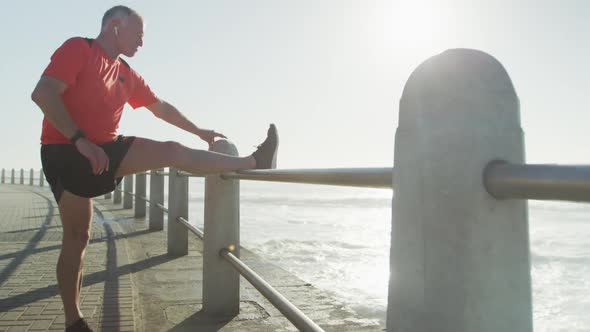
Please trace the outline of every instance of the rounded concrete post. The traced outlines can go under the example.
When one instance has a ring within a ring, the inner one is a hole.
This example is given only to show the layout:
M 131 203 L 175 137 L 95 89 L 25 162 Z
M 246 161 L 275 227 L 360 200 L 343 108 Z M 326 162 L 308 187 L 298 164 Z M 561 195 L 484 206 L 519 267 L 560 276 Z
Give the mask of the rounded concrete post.
M 158 170 L 150 170 L 150 193 L 149 198 L 150 202 L 149 209 L 149 230 L 163 230 L 163 220 L 164 212 L 157 204 L 164 204 L 164 176 L 157 174 L 158 171 L 162 171 L 165 169 L 160 169 Z
M 20 184 L 23 185 L 24 183 L 24 169 L 21 168 L 20 173 Z
M 146 173 L 140 173 L 136 175 L 135 194 L 135 217 L 145 217 L 146 213 L 146 208 L 147 202 L 144 200 L 146 195 Z
M 30 175 L 29 184 L 31 186 L 33 186 L 34 178 L 34 171 L 31 167 L 30 171 Z
M 40 169 L 39 173 L 40 175 L 39 181 L 39 185 L 40 187 L 44 187 L 44 178 L 45 178 L 43 169 Z
M 409 78 L 400 101 L 399 126 L 396 133 L 394 166 L 390 276 L 387 331 L 493 332 L 502 331 L 532 331 L 532 305 L 527 208 L 524 200 L 497 201 L 487 193 L 482 182 L 484 168 L 491 160 L 501 159 L 514 163 L 524 163 L 524 145 L 519 116 L 519 102 L 510 79 L 502 65 L 492 57 L 477 50 L 455 49 L 430 58 L 418 67 Z
M 15 171 L 13 168 L 11 171 L 11 184 L 15 184 Z
M 125 209 L 129 209 L 133 208 L 133 195 L 131 194 L 133 191 L 133 175 L 128 175 L 124 177 L 124 182 L 123 203 L 123 208 Z
M 174 168 L 170 168 L 169 177 L 168 206 L 167 241 L 168 245 L 168 254 L 178 256 L 188 254 L 188 231 L 187 227 L 177 221 L 180 216 L 188 221 L 188 177 L 178 175 L 178 170 Z
M 121 189 L 123 182 L 122 182 L 118 184 L 113 193 L 113 203 L 116 204 L 120 204 L 122 201 L 122 196 Z
M 1 178 L 1 183 L 5 183 L 5 169 L 2 169 Z
M 239 180 L 223 180 L 218 174 L 206 176 L 205 183 L 204 230 L 203 275 L 203 310 L 210 315 L 220 317 L 232 317 L 238 314 L 240 297 L 239 286 L 239 273 L 219 255 L 220 251 L 225 248 L 234 248 L 233 254 L 239 258 L 240 249 L 239 208 Z M 230 142 L 222 139 L 215 142 L 211 147 L 212 151 L 234 156 L 238 156 L 237 148 Z

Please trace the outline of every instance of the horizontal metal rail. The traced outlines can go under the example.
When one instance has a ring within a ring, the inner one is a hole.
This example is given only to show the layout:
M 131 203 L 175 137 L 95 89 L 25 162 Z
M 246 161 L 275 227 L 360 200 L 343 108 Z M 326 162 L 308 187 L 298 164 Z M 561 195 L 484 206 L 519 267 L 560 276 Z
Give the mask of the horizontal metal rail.
M 133 196 L 136 196 L 136 194 L 132 192 L 120 190 L 121 189 L 116 189 L 114 190 L 123 193 L 129 194 Z M 152 204 L 148 197 L 142 196 L 137 197 L 144 201 L 150 204 Z
M 178 176 L 196 177 L 203 177 L 207 175 L 208 174 L 203 173 L 203 174 L 196 173 L 192 173 L 180 170 L 178 170 L 177 173 Z M 210 174 L 214 174 L 216 173 L 212 173 Z
M 220 256 L 224 258 L 245 278 L 264 296 L 292 323 L 301 331 L 308 332 L 323 332 L 325 331 L 310 319 L 287 299 L 233 254 L 227 249 L 222 249 L 220 252 Z
M 324 169 L 285 169 L 263 170 L 246 170 L 233 173 L 225 173 L 220 176 L 224 179 L 233 179 L 296 183 L 315 184 L 331 185 L 355 187 L 382 188 L 392 188 L 393 174 L 393 168 L 387 167 L 385 168 L 346 168 Z
M 163 171 L 156 171 L 156 173 L 155 171 L 156 175 L 167 176 L 171 173 Z
M 162 204 L 160 203 L 156 203 L 156 206 L 163 210 L 166 213 L 168 213 L 168 209 Z
M 189 224 L 188 220 L 187 220 L 182 217 L 178 217 L 177 220 L 177 221 L 185 226 L 192 232 L 197 236 L 202 239 L 204 239 L 204 233 L 200 229 L 193 225 Z
M 484 171 L 484 186 L 491 195 L 499 199 L 521 199 L 554 200 L 590 202 L 590 165 L 565 166 L 561 165 L 538 165 L 512 164 L 501 161 L 494 161 L 489 164 Z
M 354 187 L 377 188 L 392 188 L 393 174 L 393 168 L 336 168 L 334 169 L 284 169 L 262 170 L 246 170 L 228 173 L 223 173 L 219 176 L 224 179 L 233 179 L 296 183 L 313 184 L 332 185 Z M 178 176 L 197 177 L 203 177 L 207 175 L 211 175 L 216 173 L 192 173 L 184 171 L 177 171 Z

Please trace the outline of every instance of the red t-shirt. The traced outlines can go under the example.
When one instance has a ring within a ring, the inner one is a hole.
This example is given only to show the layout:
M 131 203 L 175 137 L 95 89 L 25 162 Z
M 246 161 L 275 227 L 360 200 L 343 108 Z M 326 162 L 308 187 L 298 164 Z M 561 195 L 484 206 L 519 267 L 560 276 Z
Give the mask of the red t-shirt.
M 75 37 L 68 40 L 52 54 L 50 63 L 43 74 L 60 80 L 69 85 L 62 95 L 62 99 L 74 123 L 85 133 L 89 140 L 96 144 L 100 144 L 112 141 L 117 137 L 117 129 L 125 103 L 129 103 L 134 109 L 156 103 L 158 99 L 141 76 L 120 59 L 111 59 L 97 41 L 92 41 L 91 46 L 85 38 Z M 41 139 L 41 144 L 63 144 L 71 142 L 44 117 Z

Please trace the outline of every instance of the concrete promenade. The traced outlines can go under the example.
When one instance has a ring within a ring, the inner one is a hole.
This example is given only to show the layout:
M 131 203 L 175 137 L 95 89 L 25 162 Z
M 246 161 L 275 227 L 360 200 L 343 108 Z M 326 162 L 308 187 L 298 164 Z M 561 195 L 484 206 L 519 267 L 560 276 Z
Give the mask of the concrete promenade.
M 83 312 L 91 326 L 98 331 L 296 331 L 295 327 L 285 318 L 245 280 L 241 280 L 241 308 L 239 316 L 223 321 L 215 321 L 200 312 L 202 287 L 202 241 L 191 235 L 188 256 L 172 257 L 166 254 L 166 231 L 150 232 L 146 220 L 133 218 L 133 210 L 124 210 L 121 205 L 102 199 L 96 199 L 90 244 L 85 257 L 85 277 L 81 296 Z M 57 206 L 49 189 L 35 186 L 0 184 L 0 331 L 64 331 L 64 317 L 56 281 L 55 268 L 60 248 L 62 232 Z M 384 331 L 379 325 L 359 317 L 338 302 L 314 287 L 242 248 L 241 259 L 327 331 Z

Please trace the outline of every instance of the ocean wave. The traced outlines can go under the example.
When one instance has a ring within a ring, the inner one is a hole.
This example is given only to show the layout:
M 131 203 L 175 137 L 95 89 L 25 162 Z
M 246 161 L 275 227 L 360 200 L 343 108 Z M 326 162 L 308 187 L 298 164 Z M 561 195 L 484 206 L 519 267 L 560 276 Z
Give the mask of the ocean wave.
M 587 203 L 570 202 L 556 201 L 550 201 L 530 200 L 528 204 L 529 208 L 535 210 L 543 211 L 560 212 L 577 212 L 590 213 L 590 205 Z
M 241 198 L 241 202 L 245 204 L 276 205 L 298 206 L 313 207 L 347 207 L 360 208 L 391 208 L 391 199 L 375 198 L 360 198 L 350 197 L 346 198 L 312 197 L 282 196 L 245 196 Z
M 391 199 L 377 198 L 367 198 L 349 197 L 345 198 L 315 197 L 288 196 L 246 195 L 242 195 L 240 198 L 240 203 L 244 204 L 282 206 L 286 206 L 325 207 L 340 207 L 363 208 L 391 208 Z M 190 203 L 204 203 L 204 196 L 200 195 L 191 195 L 189 199 Z
M 590 265 L 590 255 L 586 254 L 574 255 L 544 255 L 531 252 L 531 261 L 532 265 L 552 264 L 561 263 L 565 263 L 585 265 Z
M 353 244 L 345 242 L 335 241 L 301 241 L 286 239 L 282 239 L 280 240 L 270 240 L 256 245 L 257 249 L 271 251 L 283 249 L 294 249 L 298 251 L 310 251 L 315 252 L 328 249 L 332 251 L 341 249 L 350 250 L 358 250 L 372 248 L 371 246 L 357 244 Z

